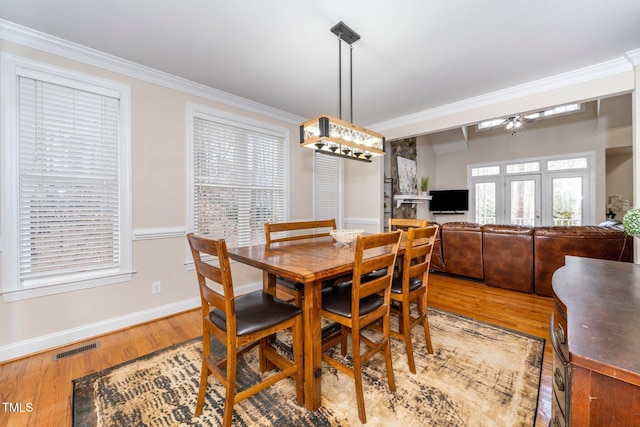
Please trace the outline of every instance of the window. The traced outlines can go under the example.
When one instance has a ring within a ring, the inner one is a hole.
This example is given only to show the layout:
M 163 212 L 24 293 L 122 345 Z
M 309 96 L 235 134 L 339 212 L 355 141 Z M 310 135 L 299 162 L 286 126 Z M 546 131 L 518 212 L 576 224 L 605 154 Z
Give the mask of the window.
M 522 116 L 517 115 L 512 117 L 521 118 L 529 121 L 543 119 L 563 115 L 581 112 L 585 112 L 585 106 L 581 103 L 573 103 L 552 108 L 542 111 Z M 493 119 L 481 122 L 476 125 L 476 130 L 479 131 L 487 130 L 492 128 L 505 126 L 508 122 L 509 117 L 502 117 L 504 118 Z
M 288 137 L 286 129 L 193 105 L 188 106 L 190 199 L 189 204 L 190 230 L 199 235 L 225 239 L 229 248 L 265 243 L 264 224 L 268 222 L 281 222 L 286 220 L 287 201 L 285 156 Z
M 471 168 L 471 174 L 473 177 L 480 176 L 486 176 L 499 175 L 500 173 L 500 166 L 487 166 L 483 167 L 475 167 Z
M 514 164 L 506 164 L 506 173 L 508 174 L 528 172 L 536 172 L 540 170 L 540 163 L 536 161 L 537 162 L 530 162 Z
M 131 268 L 130 160 L 129 121 L 130 90 L 128 86 L 87 76 L 9 55 L 2 55 L 3 164 L 3 273 L 2 290 L 7 301 L 15 300 L 130 280 Z
M 594 213 L 593 201 L 590 189 L 594 184 L 593 167 L 595 154 L 589 153 L 543 159 L 504 162 L 492 165 L 469 165 L 470 195 L 472 221 L 484 224 L 499 223 L 525 225 L 582 225 L 591 223 Z
M 343 224 L 343 168 L 344 160 L 338 157 L 316 153 L 314 157 L 314 219 L 320 220 L 325 219 L 335 219 L 338 228 L 342 228 Z

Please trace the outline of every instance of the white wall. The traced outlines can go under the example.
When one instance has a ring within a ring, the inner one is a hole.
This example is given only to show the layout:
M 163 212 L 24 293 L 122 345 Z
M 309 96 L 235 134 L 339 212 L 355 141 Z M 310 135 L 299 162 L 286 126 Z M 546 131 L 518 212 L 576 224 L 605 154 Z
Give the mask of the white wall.
M 357 161 L 345 160 L 345 228 L 363 229 L 367 232 L 382 232 L 382 208 L 384 203 L 382 193 L 382 185 L 384 173 L 384 157 L 379 156 L 371 159 L 371 163 Z
M 0 50 L 88 74 L 130 84 L 132 96 L 132 148 L 133 224 L 135 239 L 133 243 L 133 265 L 135 272 L 130 282 L 38 298 L 9 302 L 0 299 L 0 361 L 56 346 L 199 306 L 199 295 L 194 271 L 187 270 L 185 263 L 190 260 L 184 236 L 186 232 L 187 181 L 186 170 L 186 103 L 192 102 L 287 128 L 290 135 L 290 219 L 312 219 L 312 150 L 302 150 L 298 145 L 299 125 L 283 113 L 283 119 L 274 118 L 278 113 L 265 108 L 269 116 L 212 100 L 207 88 L 202 88 L 203 96 L 198 96 L 198 87 L 187 82 L 178 81 L 175 86 L 185 85 L 185 91 L 153 82 L 158 79 L 149 70 L 149 79 L 145 79 L 146 70 L 136 69 L 136 78 L 6 41 L 0 40 Z M 234 281 L 240 292 L 260 286 L 262 278 L 260 271 L 233 262 Z M 152 281 L 161 281 L 162 293 L 151 295 Z M 251 110 L 258 109 L 249 104 Z

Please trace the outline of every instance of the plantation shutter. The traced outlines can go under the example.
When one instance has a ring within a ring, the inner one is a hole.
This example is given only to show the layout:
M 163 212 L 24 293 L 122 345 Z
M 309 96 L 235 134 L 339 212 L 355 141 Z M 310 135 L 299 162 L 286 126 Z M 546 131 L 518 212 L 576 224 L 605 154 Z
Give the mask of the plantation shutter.
M 343 160 L 337 157 L 317 153 L 315 154 L 314 177 L 314 219 L 335 219 L 338 227 L 341 228 L 343 222 L 342 213 L 343 187 L 342 183 L 343 171 Z
M 264 224 L 268 222 L 283 222 L 285 218 L 285 196 L 284 136 L 270 131 L 207 117 L 194 117 L 194 232 L 199 235 L 225 239 L 228 247 L 246 246 L 265 242 Z
M 19 144 L 18 239 L 19 278 L 22 285 L 28 286 L 28 282 L 43 279 L 50 283 L 63 282 L 65 275 L 80 273 L 94 273 L 120 267 L 120 246 L 119 165 L 118 158 L 119 136 L 119 99 L 111 94 L 96 93 L 20 76 L 18 83 Z

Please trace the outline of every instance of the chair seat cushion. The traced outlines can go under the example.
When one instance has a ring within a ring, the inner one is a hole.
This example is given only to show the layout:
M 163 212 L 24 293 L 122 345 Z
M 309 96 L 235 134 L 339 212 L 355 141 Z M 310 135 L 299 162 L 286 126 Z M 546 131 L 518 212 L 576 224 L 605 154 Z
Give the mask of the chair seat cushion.
M 276 276 L 276 283 L 283 286 L 293 290 L 303 292 L 304 290 L 304 283 L 294 281 L 280 276 Z M 330 279 L 323 281 L 323 287 L 332 286 L 338 281 L 343 278 L 338 278 L 336 279 Z
M 236 321 L 236 335 L 240 336 L 253 333 L 270 327 L 290 319 L 298 315 L 303 311 L 300 308 L 276 298 L 270 294 L 262 291 L 257 291 L 235 297 Z M 219 328 L 226 331 L 226 318 L 225 313 L 218 309 L 213 309 L 209 315 L 212 322 Z
M 362 276 L 361 279 L 362 282 L 366 282 L 383 276 L 387 274 L 387 270 L 388 269 L 384 268 L 383 269 L 377 270 Z
M 276 277 L 276 283 L 283 286 L 293 290 L 299 291 L 303 291 L 304 287 L 304 284 L 299 282 L 294 281 L 283 277 L 277 276 Z
M 402 277 L 394 278 L 392 282 L 391 292 L 393 293 L 402 294 Z M 413 291 L 421 287 L 423 284 L 422 280 L 415 277 L 409 278 L 409 292 Z
M 322 293 L 322 309 L 327 311 L 344 317 L 351 318 L 351 298 L 352 286 L 349 282 L 326 289 Z M 361 316 L 370 312 L 383 305 L 384 301 L 382 296 L 375 294 L 366 297 L 360 300 L 360 310 L 359 315 Z

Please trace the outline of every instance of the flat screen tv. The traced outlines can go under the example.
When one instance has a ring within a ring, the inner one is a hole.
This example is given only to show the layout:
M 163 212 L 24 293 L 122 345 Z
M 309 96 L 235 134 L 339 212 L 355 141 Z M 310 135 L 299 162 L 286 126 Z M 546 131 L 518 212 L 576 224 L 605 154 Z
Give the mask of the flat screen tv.
M 430 195 L 432 198 L 429 204 L 429 210 L 433 212 L 450 212 L 454 213 L 464 211 L 468 211 L 469 201 L 468 203 L 469 191 L 466 189 L 461 189 L 457 190 L 438 190 L 430 191 Z

